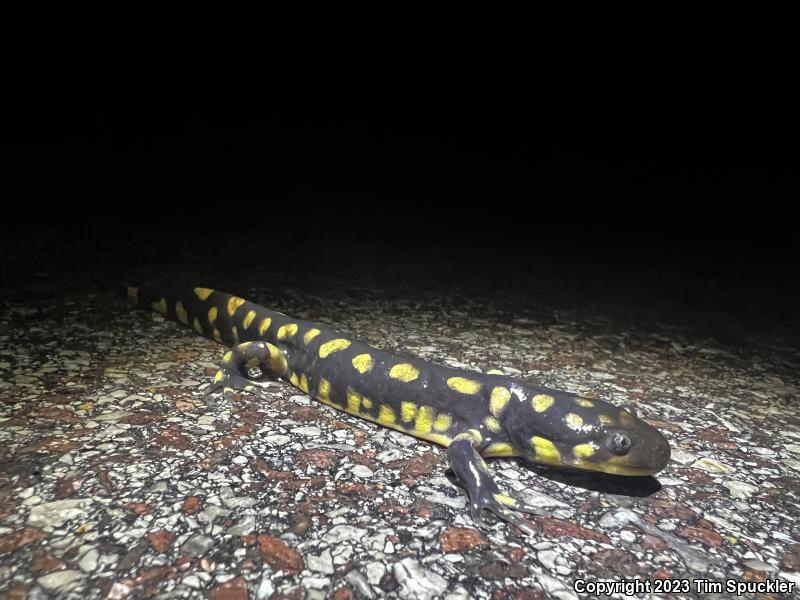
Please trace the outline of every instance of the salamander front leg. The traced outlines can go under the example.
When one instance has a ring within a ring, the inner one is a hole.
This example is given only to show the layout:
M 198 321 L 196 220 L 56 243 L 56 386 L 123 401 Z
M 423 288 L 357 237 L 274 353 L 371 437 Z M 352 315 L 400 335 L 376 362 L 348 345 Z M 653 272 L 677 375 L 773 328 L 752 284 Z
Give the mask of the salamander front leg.
M 255 393 L 262 396 L 258 388 L 265 380 L 277 378 L 285 373 L 288 367 L 285 356 L 277 347 L 266 342 L 245 342 L 235 346 L 224 355 L 222 363 L 214 377 L 213 383 L 204 391 L 207 398 L 216 391 L 222 389 L 224 400 L 230 401 L 235 391 L 243 391 Z M 256 368 L 261 371 L 261 376 L 252 377 L 251 371 Z
M 523 510 L 530 512 L 539 512 L 533 507 L 529 507 L 517 499 L 500 490 L 489 473 L 486 463 L 480 455 L 476 446 L 481 440 L 480 433 L 471 429 L 456 436 L 447 451 L 450 464 L 457 481 L 465 490 L 468 498 L 471 515 L 476 527 L 485 528 L 482 518 L 482 510 L 488 510 L 501 519 L 513 525 L 522 531 L 532 535 L 537 533 L 520 517 L 510 509 Z

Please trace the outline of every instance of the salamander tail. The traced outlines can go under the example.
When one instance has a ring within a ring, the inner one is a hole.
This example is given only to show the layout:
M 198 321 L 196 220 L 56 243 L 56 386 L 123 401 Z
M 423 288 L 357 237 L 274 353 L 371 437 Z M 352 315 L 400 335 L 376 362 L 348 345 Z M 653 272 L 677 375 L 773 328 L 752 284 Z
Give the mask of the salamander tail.
M 123 283 L 118 286 L 118 293 L 121 298 L 125 300 L 132 305 L 138 305 L 138 294 L 139 288 L 134 286 L 130 286 Z

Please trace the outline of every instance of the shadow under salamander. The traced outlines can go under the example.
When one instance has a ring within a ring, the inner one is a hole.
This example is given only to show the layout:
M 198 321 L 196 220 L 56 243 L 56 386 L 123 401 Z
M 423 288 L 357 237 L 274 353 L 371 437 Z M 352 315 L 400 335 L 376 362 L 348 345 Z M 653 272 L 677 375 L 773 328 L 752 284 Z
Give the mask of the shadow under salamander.
M 543 466 L 529 463 L 522 461 L 518 461 L 518 465 L 522 468 L 533 471 L 538 475 L 557 482 L 572 486 L 603 493 L 636 497 L 647 497 L 660 491 L 662 487 L 659 481 L 654 476 L 623 476 L 590 471 L 583 471 Z

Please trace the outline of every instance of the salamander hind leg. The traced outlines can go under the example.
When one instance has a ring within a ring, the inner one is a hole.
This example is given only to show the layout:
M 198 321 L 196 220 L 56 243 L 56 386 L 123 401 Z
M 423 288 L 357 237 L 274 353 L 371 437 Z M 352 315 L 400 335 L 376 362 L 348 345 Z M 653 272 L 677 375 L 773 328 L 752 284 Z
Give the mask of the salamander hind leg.
M 253 393 L 261 396 L 260 389 L 264 382 L 284 375 L 288 367 L 286 359 L 282 352 L 275 346 L 266 342 L 246 342 L 236 345 L 224 355 L 222 363 L 214 377 L 212 384 L 205 391 L 206 398 L 221 389 L 225 400 L 230 401 L 235 391 L 243 391 Z M 256 368 L 261 373 L 253 373 Z
M 530 512 L 539 514 L 541 511 L 525 503 L 500 489 L 489 474 L 486 463 L 480 455 L 477 447 L 481 440 L 480 434 L 475 430 L 469 430 L 456 436 L 448 448 L 447 452 L 452 472 L 451 478 L 455 478 L 457 484 L 465 490 L 468 498 L 470 511 L 474 524 L 480 528 L 486 528 L 482 516 L 484 509 L 494 513 L 498 518 L 511 524 L 526 533 L 532 535 L 536 533 L 531 526 L 512 510 Z

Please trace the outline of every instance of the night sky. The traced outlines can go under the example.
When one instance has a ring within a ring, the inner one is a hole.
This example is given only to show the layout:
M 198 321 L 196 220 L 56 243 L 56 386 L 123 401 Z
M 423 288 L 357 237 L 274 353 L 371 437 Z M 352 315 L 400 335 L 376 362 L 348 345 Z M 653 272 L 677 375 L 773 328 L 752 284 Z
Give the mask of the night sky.
M 137 245 L 157 238 L 165 254 L 173 247 L 228 245 L 239 237 L 288 251 L 300 247 L 305 255 L 370 243 L 370 252 L 422 261 L 435 254 L 460 265 L 459 277 L 476 256 L 474 277 L 480 277 L 488 256 L 524 272 L 527 264 L 548 264 L 565 278 L 590 272 L 611 282 L 625 280 L 633 302 L 639 287 L 650 287 L 642 303 L 668 294 L 713 311 L 721 299 L 735 297 L 735 318 L 745 319 L 770 312 L 777 332 L 797 324 L 796 218 L 791 212 L 797 201 L 796 145 L 779 106 L 693 97 L 689 90 L 658 98 L 612 98 L 588 91 L 568 102 L 540 102 L 531 96 L 466 103 L 457 101 L 327 102 L 322 97 L 279 106 L 252 99 L 230 98 L 224 101 L 55 101 L 46 98 L 22 103 L 6 114 L 2 148 L 4 212 L 5 281 L 22 282 L 34 271 L 66 272 L 109 258 L 121 244 L 128 247 L 125 260 L 131 261 Z

